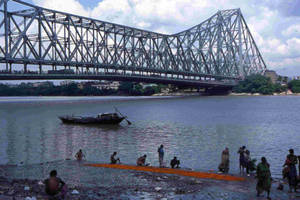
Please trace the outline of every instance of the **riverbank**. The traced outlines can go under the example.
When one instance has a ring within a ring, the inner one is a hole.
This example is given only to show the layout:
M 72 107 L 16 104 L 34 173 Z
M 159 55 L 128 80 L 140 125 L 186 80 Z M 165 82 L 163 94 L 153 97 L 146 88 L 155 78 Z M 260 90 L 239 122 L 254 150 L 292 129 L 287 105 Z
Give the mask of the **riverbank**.
M 47 199 L 42 182 L 47 177 L 44 172 L 54 168 L 58 170 L 58 176 L 64 180 L 67 184 L 69 189 L 66 199 L 72 199 L 76 200 L 83 199 L 91 200 L 104 199 L 194 199 L 217 200 L 221 199 L 248 200 L 265 199 L 264 197 L 256 198 L 255 186 L 256 182 L 254 176 L 246 177 L 246 181 L 226 181 L 207 179 L 202 179 L 166 174 L 161 174 L 149 172 L 140 172 L 128 170 L 109 169 L 88 167 L 81 163 L 74 161 L 60 161 L 58 162 L 47 163 L 28 166 L 1 166 L 1 172 L 7 176 L 0 178 L 0 199 L 12 200 L 13 199 L 23 199 L 27 197 L 39 199 Z M 271 195 L 272 199 L 289 199 L 291 200 L 297 198 L 295 193 L 288 194 L 286 184 L 283 191 L 276 190 L 279 181 L 274 181 L 272 186 Z M 42 171 L 43 178 L 40 176 Z M 15 174 L 19 171 L 19 175 Z
M 230 93 L 229 96 L 300 96 L 300 93 L 289 93 L 286 92 L 282 93 L 275 93 L 271 95 L 265 95 L 258 93 Z

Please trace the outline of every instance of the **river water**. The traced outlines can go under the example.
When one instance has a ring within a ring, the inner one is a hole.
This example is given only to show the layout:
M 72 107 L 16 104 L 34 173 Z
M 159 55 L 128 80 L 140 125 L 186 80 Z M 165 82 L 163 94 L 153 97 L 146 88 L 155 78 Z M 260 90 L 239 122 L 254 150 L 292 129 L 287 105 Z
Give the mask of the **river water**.
M 300 96 L 216 96 L 212 97 L 166 97 L 162 98 L 150 97 L 4 97 L 0 98 L 0 165 L 14 165 L 22 162 L 26 165 L 36 164 L 49 161 L 57 161 L 67 159 L 74 159 L 75 152 L 82 148 L 88 161 L 100 163 L 109 162 L 110 153 L 117 151 L 122 163 L 135 164 L 137 157 L 147 154 L 147 162 L 158 166 L 157 149 L 160 144 L 165 144 L 165 157 L 167 164 L 175 155 L 181 160 L 182 166 L 202 171 L 216 170 L 220 161 L 221 151 L 227 146 L 230 150 L 230 173 L 238 173 L 238 159 L 237 149 L 244 144 L 251 152 L 251 157 L 259 159 L 264 155 L 270 164 L 273 176 L 277 177 L 281 175 L 282 166 L 289 148 L 294 148 L 296 155 L 300 154 L 300 135 L 299 131 L 300 113 Z M 124 120 L 119 126 L 91 126 L 69 125 L 62 124 L 57 116 L 66 114 L 83 115 L 96 115 L 101 112 L 112 112 L 115 105 L 133 124 L 129 126 Z

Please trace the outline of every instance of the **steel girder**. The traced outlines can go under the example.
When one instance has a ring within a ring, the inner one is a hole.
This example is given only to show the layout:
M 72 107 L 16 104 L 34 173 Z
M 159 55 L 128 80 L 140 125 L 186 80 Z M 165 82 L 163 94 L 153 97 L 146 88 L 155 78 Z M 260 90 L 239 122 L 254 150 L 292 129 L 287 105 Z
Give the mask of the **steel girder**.
M 43 65 L 50 65 L 54 70 L 59 66 L 75 70 L 77 74 L 85 72 L 121 72 L 125 74 L 128 70 L 132 73 L 154 73 L 169 75 L 200 77 L 214 77 L 219 79 L 240 79 L 250 74 L 262 74 L 266 70 L 266 66 L 239 8 L 237 9 L 220 11 L 200 24 L 182 32 L 171 35 L 161 34 L 111 23 L 42 8 L 17 0 L 0 0 L 0 63 L 6 63 L 6 70 L 11 70 L 11 64 L 20 64 L 24 66 L 23 72 L 26 73 L 28 64 L 38 66 L 39 73 L 43 72 Z

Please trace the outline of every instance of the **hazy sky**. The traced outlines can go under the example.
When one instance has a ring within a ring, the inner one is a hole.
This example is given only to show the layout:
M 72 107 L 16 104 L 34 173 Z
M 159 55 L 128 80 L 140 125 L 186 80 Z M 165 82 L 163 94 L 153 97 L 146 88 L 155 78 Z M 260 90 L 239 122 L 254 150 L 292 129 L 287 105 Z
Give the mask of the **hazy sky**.
M 224 9 L 241 8 L 242 13 L 269 69 L 276 70 L 280 75 L 296 76 L 300 76 L 300 0 L 204 0 L 30 0 L 28 1 L 40 6 L 53 9 L 90 17 L 105 21 L 113 22 L 125 25 L 131 26 L 162 33 L 175 33 L 184 30 L 201 22 L 215 13 L 219 10 Z

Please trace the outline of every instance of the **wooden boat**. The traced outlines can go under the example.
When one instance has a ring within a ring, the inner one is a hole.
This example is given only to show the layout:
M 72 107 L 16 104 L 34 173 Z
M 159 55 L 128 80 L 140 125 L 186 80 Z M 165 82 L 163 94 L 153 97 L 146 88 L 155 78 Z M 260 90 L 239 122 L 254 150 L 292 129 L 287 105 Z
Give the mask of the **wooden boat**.
M 118 124 L 127 117 L 123 116 L 119 116 L 118 113 L 102 113 L 104 114 L 100 114 L 95 117 L 86 117 L 69 115 L 63 116 L 59 116 L 59 118 L 63 123 L 76 124 Z

